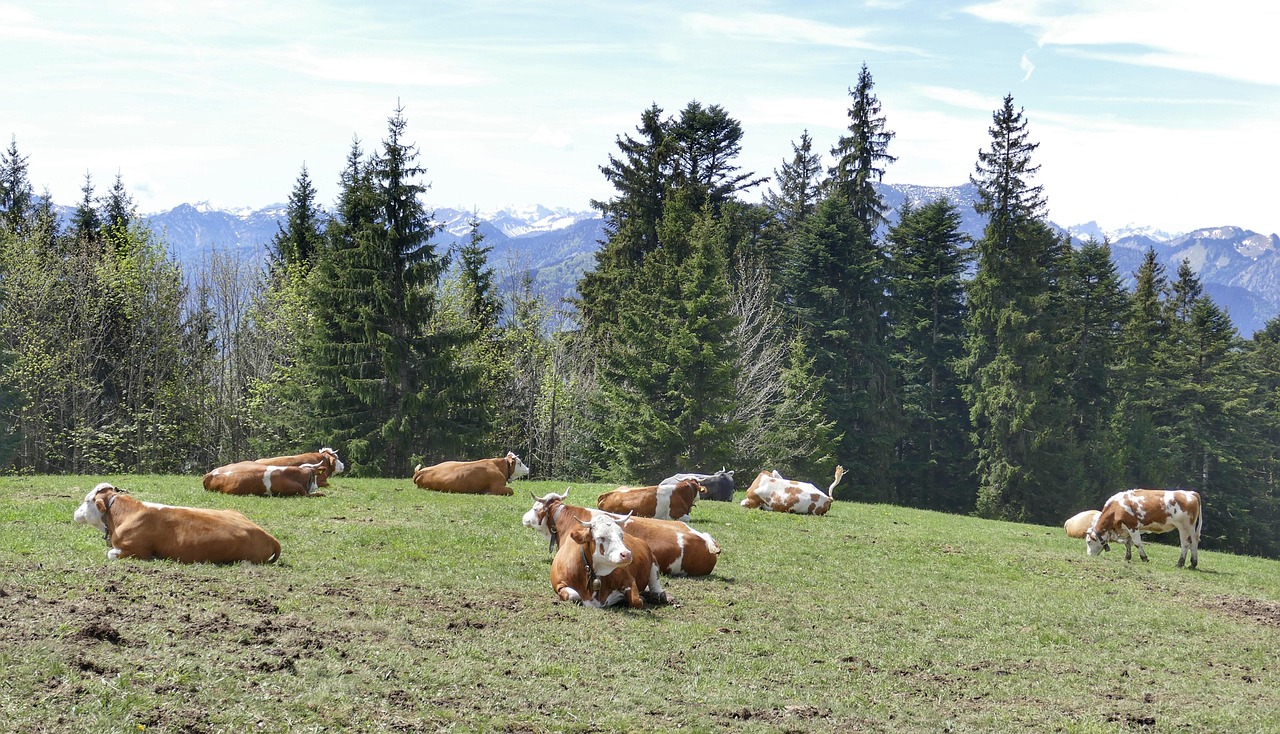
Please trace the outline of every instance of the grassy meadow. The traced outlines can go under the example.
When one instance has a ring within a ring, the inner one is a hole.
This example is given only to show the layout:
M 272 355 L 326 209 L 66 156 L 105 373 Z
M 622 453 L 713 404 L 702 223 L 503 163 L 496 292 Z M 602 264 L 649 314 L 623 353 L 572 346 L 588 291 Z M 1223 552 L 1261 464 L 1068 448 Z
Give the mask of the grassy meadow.
M 776 515 L 711 501 L 694 506 L 692 525 L 713 535 L 725 551 L 712 577 L 669 579 L 677 606 L 598 610 L 558 602 L 550 589 L 548 546 L 519 522 L 534 492 L 565 489 L 563 483 L 520 481 L 515 498 L 453 496 L 417 490 L 409 480 L 335 479 L 322 498 L 231 497 L 206 493 L 195 476 L 0 477 L 0 732 L 1224 732 L 1280 732 L 1280 564 L 1202 550 L 1199 571 L 1176 570 L 1177 547 L 1149 543 L 1150 564 L 1124 563 L 1122 550 L 1093 559 L 1057 528 L 978 520 L 895 507 L 837 503 L 825 518 Z M 278 565 L 186 566 L 169 562 L 107 561 L 102 535 L 70 519 L 87 490 L 105 479 L 149 502 L 239 509 L 282 541 Z M 574 485 L 570 503 L 591 506 L 604 485 Z

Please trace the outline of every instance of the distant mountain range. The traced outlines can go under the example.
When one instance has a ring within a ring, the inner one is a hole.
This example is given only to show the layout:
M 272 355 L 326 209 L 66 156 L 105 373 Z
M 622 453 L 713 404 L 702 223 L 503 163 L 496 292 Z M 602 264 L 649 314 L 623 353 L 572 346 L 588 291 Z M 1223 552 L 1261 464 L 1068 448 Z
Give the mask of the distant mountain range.
M 1229 312 L 1240 333 L 1247 338 L 1280 312 L 1280 238 L 1229 226 L 1207 228 L 1188 233 L 1169 233 L 1133 227 L 1118 231 L 1103 231 L 1095 222 L 1062 228 L 1077 240 L 1109 238 L 1114 261 L 1129 285 L 1148 247 L 1155 249 L 1170 278 L 1176 277 L 1178 265 L 1186 258 L 1200 277 L 1208 295 Z M 555 300 L 572 293 L 579 276 L 594 265 L 594 254 L 605 234 L 598 212 L 581 212 L 539 206 L 483 213 L 447 208 L 435 209 L 435 218 L 442 226 L 435 240 L 439 248 L 453 247 L 469 240 L 472 220 L 479 218 L 484 244 L 491 246 L 490 263 L 504 285 L 506 275 L 532 273 L 536 289 Z M 244 258 L 261 259 L 285 216 L 284 204 L 250 211 L 225 211 L 202 204 L 184 204 L 168 211 L 144 217 L 169 245 L 172 255 L 186 267 L 198 266 L 211 250 L 231 251 Z M 971 184 L 955 187 L 881 185 L 880 192 L 892 211 L 890 221 L 906 200 L 916 205 L 946 196 L 962 215 L 961 229 L 975 239 L 981 235 L 985 220 L 972 209 L 978 193 Z

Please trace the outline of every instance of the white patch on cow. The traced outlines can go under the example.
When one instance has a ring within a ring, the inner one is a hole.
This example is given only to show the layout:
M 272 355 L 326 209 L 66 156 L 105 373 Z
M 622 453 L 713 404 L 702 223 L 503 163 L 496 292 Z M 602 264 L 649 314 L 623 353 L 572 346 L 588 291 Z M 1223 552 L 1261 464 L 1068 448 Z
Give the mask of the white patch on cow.
M 654 517 L 662 519 L 665 518 L 671 518 L 671 500 L 675 485 L 660 485 L 656 492 Z
M 569 598 L 566 600 L 577 603 L 582 603 L 582 599 L 578 592 L 574 589 L 566 586 L 561 591 Z
M 262 479 L 266 496 L 272 496 L 272 475 L 282 470 L 285 467 L 271 466 L 266 466 Z

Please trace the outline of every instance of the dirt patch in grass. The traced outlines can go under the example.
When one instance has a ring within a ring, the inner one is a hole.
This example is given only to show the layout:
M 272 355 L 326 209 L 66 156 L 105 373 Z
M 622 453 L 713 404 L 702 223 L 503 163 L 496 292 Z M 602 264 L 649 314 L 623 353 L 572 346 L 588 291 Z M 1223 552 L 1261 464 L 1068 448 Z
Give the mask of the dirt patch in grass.
M 1251 621 L 1265 626 L 1280 627 L 1280 603 L 1242 597 L 1221 595 L 1211 598 L 1207 604 L 1208 607 L 1225 613 L 1231 616 Z

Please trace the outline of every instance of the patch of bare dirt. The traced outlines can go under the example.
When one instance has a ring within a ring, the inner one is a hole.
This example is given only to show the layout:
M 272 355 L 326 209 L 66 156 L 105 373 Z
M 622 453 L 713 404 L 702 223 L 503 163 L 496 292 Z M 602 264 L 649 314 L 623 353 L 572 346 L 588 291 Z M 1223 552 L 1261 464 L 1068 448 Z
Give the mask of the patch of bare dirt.
M 1280 627 L 1280 603 L 1273 602 L 1243 597 L 1221 595 L 1212 598 L 1208 604 L 1210 608 L 1216 609 L 1234 617 L 1245 619 L 1262 625 Z

